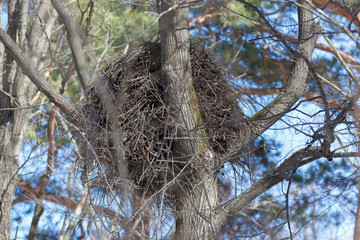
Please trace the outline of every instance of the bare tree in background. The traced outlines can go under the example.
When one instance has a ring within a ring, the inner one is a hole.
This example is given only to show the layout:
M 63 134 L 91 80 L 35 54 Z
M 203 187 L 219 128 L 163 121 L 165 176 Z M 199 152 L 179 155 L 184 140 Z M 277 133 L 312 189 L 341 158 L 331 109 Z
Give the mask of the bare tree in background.
M 23 74 L 23 70 L 16 64 L 14 56 L 10 49 L 6 48 L 2 55 L 4 60 L 2 63 L 2 88 L 0 101 L 1 107 L 1 138 L 0 143 L 1 159 L 0 163 L 1 175 L 1 199 L 0 203 L 1 207 L 0 216 L 0 239 L 10 239 L 10 216 L 12 201 L 18 179 L 17 172 L 19 167 L 18 160 L 24 133 L 27 123 L 29 115 L 28 104 L 33 102 L 36 89 L 29 79 Z M 27 21 L 27 14 L 30 1 L 8 1 L 8 25 L 7 36 L 16 41 L 17 45 L 21 47 L 27 60 L 31 65 L 38 66 L 40 70 L 43 66 L 40 60 L 41 55 L 46 52 L 49 46 L 45 35 L 51 33 L 57 14 L 53 10 L 47 17 L 47 24 L 40 38 L 41 26 L 40 19 L 43 19 L 48 8 L 48 1 L 42 1 L 38 9 L 37 15 L 40 17 L 35 19 L 30 30 L 30 34 L 26 35 Z
M 198 18 L 189 19 L 189 9 L 197 3 L 186 0 L 156 1 L 160 44 L 149 45 L 128 54 L 130 40 L 124 45 L 118 62 L 107 64 L 102 73 L 97 75 L 102 59 L 115 41 L 110 35 L 109 29 L 92 33 L 95 1 L 91 1 L 83 6 L 78 2 L 80 13 L 80 28 L 65 3 L 59 0 L 39 1 L 35 7 L 28 1 L 8 1 L 8 31 L 0 30 L 0 40 L 5 46 L 3 57 L 2 91 L 0 97 L 0 153 L 0 239 L 10 239 L 11 205 L 19 202 L 35 200 L 36 204 L 28 239 L 35 239 L 38 232 L 39 220 L 44 211 L 43 200 L 65 205 L 67 212 L 60 235 L 60 239 L 70 239 L 79 225 L 83 233 L 82 221 L 88 221 L 88 234 L 97 239 L 146 239 L 150 238 L 205 239 L 220 238 L 224 227 L 238 213 L 250 205 L 252 201 L 285 179 L 288 183 L 286 221 L 290 238 L 294 236 L 289 213 L 288 200 L 291 181 L 298 168 L 324 157 L 331 162 L 334 158 L 359 157 L 357 152 L 347 151 L 353 144 L 344 145 L 338 135 L 357 137 L 352 131 L 357 125 L 358 77 L 352 72 L 358 70 L 359 64 L 352 56 L 336 48 L 320 27 L 320 22 L 324 21 L 343 33 L 358 47 L 359 43 L 353 31 L 337 23 L 324 9 L 328 8 L 350 20 L 356 27 L 360 26 L 358 14 L 353 8 L 335 1 L 313 1 L 324 6 L 320 8 L 310 0 L 300 0 L 289 5 L 296 7 L 298 12 L 297 37 L 286 35 L 274 26 L 261 8 L 256 6 L 250 1 L 240 0 L 236 3 L 252 12 L 256 19 L 251 19 L 257 27 L 280 43 L 284 50 L 275 49 L 290 58 L 291 65 L 287 72 L 282 62 L 271 59 L 268 45 L 263 52 L 263 60 L 271 60 L 279 67 L 284 85 L 281 89 L 269 89 L 265 92 L 258 89 L 240 89 L 236 86 L 227 85 L 237 97 L 231 100 L 235 103 L 232 107 L 241 110 L 237 100 L 244 92 L 254 91 L 257 95 L 278 94 L 274 99 L 251 117 L 241 116 L 219 127 L 229 130 L 234 129 L 227 141 L 225 146 L 214 146 L 214 142 L 221 141 L 210 135 L 209 124 L 212 118 L 211 113 L 207 117 L 202 102 L 202 93 L 195 79 L 198 72 L 194 70 L 194 48 L 190 39 L 189 24 L 198 23 L 220 16 L 214 8 Z M 219 172 L 224 165 L 235 162 L 256 139 L 288 113 L 298 108 L 301 98 L 320 103 L 324 120 L 317 129 L 305 134 L 310 140 L 303 148 L 292 153 L 282 162 L 267 169 L 264 175 L 240 193 L 225 201 L 220 201 Z M 47 139 L 48 143 L 46 169 L 39 179 L 39 186 L 35 188 L 18 176 L 20 151 L 24 133 L 35 103 L 42 92 L 53 105 L 48 118 Z M 47 193 L 46 188 L 58 161 L 55 137 L 55 123 L 61 126 L 64 135 L 69 134 L 68 141 L 74 148 L 76 159 L 72 159 L 67 181 L 69 193 L 68 197 Z M 344 70 L 347 78 L 343 87 L 338 87 L 320 75 L 312 62 L 314 47 L 333 54 Z M 83 107 L 76 106 L 63 96 L 67 85 L 76 71 L 80 91 L 76 99 Z M 151 98 L 147 103 L 129 101 L 129 99 L 146 99 L 147 95 L 139 96 L 131 92 L 135 88 L 147 88 L 150 83 Z M 88 55 L 84 50 L 85 46 L 92 43 L 88 38 L 96 35 L 104 37 L 105 46 L 97 47 L 96 42 Z M 61 81 L 58 91 L 46 79 L 54 68 L 58 70 Z M 152 132 L 152 126 L 147 118 L 160 125 L 166 120 L 170 122 L 169 129 L 157 128 Z M 12 200 L 17 186 L 24 190 L 28 196 Z M 151 109 L 143 110 L 148 104 L 166 106 L 152 115 Z M 145 118 L 143 129 L 134 128 L 134 124 L 141 120 L 128 118 L 141 116 Z M 64 59 L 59 59 L 59 53 L 68 43 L 72 54 L 65 54 Z M 355 240 L 359 237 L 359 209 L 356 214 Z M 30 6 L 34 9 L 32 21 L 28 27 L 28 10 Z M 321 34 L 329 46 L 315 43 Z M 132 135 L 128 132 L 138 132 L 135 144 L 130 143 Z M 350 133 L 336 130 L 337 126 L 346 126 Z M 342 97 L 330 98 L 329 89 Z M 100 104 L 91 109 L 87 108 L 90 101 Z M 148 175 L 151 168 L 159 167 L 154 175 Z M 141 172 L 136 166 L 140 166 L 136 159 L 143 159 Z M 54 32 L 63 30 L 66 34 L 53 36 Z M 144 77 L 152 80 L 141 86 Z M 78 185 L 72 186 L 72 178 L 77 179 Z M 279 233 L 269 231 L 269 236 L 274 237 Z M 77 167 L 81 176 L 73 175 Z M 221 109 L 224 114 L 233 110 Z M 333 144 L 342 145 L 334 150 Z M 316 89 L 311 92 L 307 85 Z M 232 11 L 225 6 L 223 11 Z M 58 23 L 58 16 L 64 26 Z M 143 150 L 139 156 L 138 148 Z M 207 79 L 216 83 L 216 79 Z M 42 59 L 47 53 L 47 60 Z M 311 78 L 312 84 L 306 83 Z

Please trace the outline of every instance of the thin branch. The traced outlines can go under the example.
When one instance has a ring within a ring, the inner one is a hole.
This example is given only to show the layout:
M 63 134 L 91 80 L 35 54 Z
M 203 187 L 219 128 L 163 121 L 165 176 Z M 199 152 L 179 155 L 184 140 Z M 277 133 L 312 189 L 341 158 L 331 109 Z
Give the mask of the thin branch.
M 83 192 L 80 200 L 75 208 L 74 213 L 73 213 L 70 221 L 68 227 L 65 232 L 64 237 L 63 239 L 66 240 L 70 239 L 72 231 L 76 225 L 76 223 L 79 218 L 81 214 L 81 213 L 86 206 L 86 204 L 88 199 L 88 195 L 90 192 L 90 188 L 88 183 L 85 187 L 84 185 L 84 190 Z
M 327 42 L 334 53 L 336 57 L 340 62 L 341 64 L 352 79 L 358 90 L 360 87 L 358 81 L 358 80 L 349 68 L 344 60 L 340 54 L 334 46 L 329 38 L 324 34 L 323 36 L 324 38 Z
M 282 88 L 263 88 L 265 89 L 259 88 L 247 88 L 245 89 L 237 89 L 236 92 L 237 93 L 239 97 L 243 95 L 249 95 L 266 96 L 271 95 L 280 94 L 282 90 Z M 315 93 L 310 91 L 306 91 L 302 96 L 304 98 L 312 101 L 318 104 L 323 104 L 323 101 L 321 100 L 321 96 Z M 335 100 L 329 100 L 328 103 L 329 107 L 333 109 L 337 109 L 341 108 L 342 104 Z M 344 92 L 340 90 L 340 93 L 344 96 L 348 98 L 350 96 L 347 96 Z M 337 87 L 330 82 L 326 82 L 333 87 L 336 87 L 337 90 L 339 88 Z M 320 80 L 327 80 L 319 75 L 318 75 Z
M 316 49 L 318 49 L 331 53 L 335 55 L 336 52 L 342 57 L 344 61 L 357 71 L 359 74 L 360 72 L 360 63 L 353 57 L 349 54 L 337 48 L 335 53 L 332 48 L 323 44 L 316 43 L 315 46 Z M 294 36 L 287 35 L 282 33 L 279 33 L 281 38 L 291 42 L 294 43 L 295 43 L 298 41 L 298 37 Z M 255 26 L 259 31 L 263 31 L 270 32 L 268 28 L 267 28 L 262 25 L 259 24 Z
M 36 203 L 33 217 L 29 233 L 29 239 L 35 239 L 37 231 L 38 223 L 42 214 L 44 211 L 44 207 L 42 203 L 45 195 L 45 189 L 48 184 L 50 178 L 53 170 L 54 161 L 56 157 L 55 142 L 54 134 L 55 130 L 55 118 L 58 111 L 58 106 L 54 105 L 49 117 L 48 132 L 48 143 L 49 141 L 48 151 L 47 166 L 45 174 L 41 178 L 39 186 L 39 192 Z M 63 80 L 61 88 L 59 92 L 62 96 L 64 94 L 65 88 L 70 78 Z
M 30 32 L 28 38 L 28 48 L 30 52 L 33 52 L 33 50 L 35 46 L 39 32 L 41 28 L 42 22 L 44 17 L 47 12 L 48 9 L 49 1 L 45 0 L 41 0 L 39 3 L 38 9 L 37 10 L 35 6 L 34 9 L 34 10 L 36 17 L 34 17 L 33 23 L 30 29 Z
M 42 203 L 43 199 L 44 199 L 46 186 L 47 186 L 52 173 L 53 166 L 55 155 L 56 155 L 55 148 L 54 130 L 55 128 L 55 116 L 57 112 L 57 106 L 54 106 L 52 111 L 49 117 L 48 132 L 48 138 L 49 144 L 48 151 L 47 166 L 45 174 L 42 176 L 40 181 L 39 188 L 39 192 L 38 194 L 36 203 L 33 217 L 30 228 L 29 235 L 28 239 L 35 239 L 40 218 L 45 209 Z
M 284 180 L 289 178 L 298 168 L 316 160 L 323 157 L 322 147 L 312 147 L 310 148 L 305 148 L 298 151 L 293 154 L 283 162 L 280 166 L 275 168 L 271 170 L 262 178 L 238 196 L 231 200 L 225 203 L 217 209 L 215 210 L 216 214 L 219 214 L 219 224 L 222 225 L 226 224 L 227 221 L 231 215 L 235 214 L 257 197 L 277 184 Z
M 300 98 L 304 93 L 306 89 L 306 79 L 308 75 L 308 71 L 310 66 L 310 61 L 316 40 L 318 36 L 316 32 L 320 32 L 319 25 L 315 23 L 311 11 L 299 7 L 299 43 L 295 52 L 291 48 L 287 50 L 294 52 L 294 63 L 286 84 L 285 87 L 277 97 L 264 108 L 252 116 L 249 120 L 249 124 L 245 126 L 238 140 L 233 142 L 230 148 L 229 157 L 236 153 L 260 135 L 283 116 Z M 243 0 L 238 0 L 258 12 L 259 14 L 271 30 L 276 35 L 277 31 L 270 24 L 259 9 Z M 290 46 L 283 41 L 286 46 Z
M 337 55 L 337 54 L 342 58 L 345 63 L 349 64 L 349 66 L 356 70 L 359 74 L 360 72 L 360 63 L 357 61 L 349 54 L 339 49 L 334 48 L 327 46 L 323 44 L 315 44 L 315 48 Z
M 337 153 L 333 153 L 333 157 L 337 158 L 341 158 L 356 157 L 360 157 L 360 152 L 341 152 Z
M 96 212 L 101 213 L 101 216 L 109 218 L 120 224 L 120 225 L 130 233 L 132 233 L 137 236 L 144 237 L 144 235 L 136 230 L 130 230 L 127 226 L 128 220 L 122 216 L 108 208 L 101 206 L 93 206 Z M 44 196 L 44 200 L 57 204 L 64 206 L 71 210 L 75 210 L 79 203 L 79 202 L 72 199 L 53 194 L 46 193 Z M 37 201 L 36 196 L 37 190 L 32 187 L 24 180 L 20 179 L 17 185 L 26 191 L 30 196 L 19 197 L 12 202 L 12 205 L 19 203 L 31 201 Z M 91 206 L 85 206 L 90 207 Z
M 324 0 L 314 0 L 312 1 L 333 11 L 335 13 L 346 18 L 348 20 L 355 23 L 358 28 L 360 28 L 360 23 L 359 25 L 360 17 L 360 13 L 358 13 L 355 15 L 354 16 L 351 12 L 352 9 L 348 7 L 343 5 L 338 2 L 335 3 L 334 1 Z
M 350 37 L 359 48 L 360 46 L 358 42 L 357 39 L 351 31 L 346 27 L 341 24 L 337 21 L 331 17 L 321 9 L 316 7 L 312 2 L 311 0 L 304 0 L 309 6 L 315 10 L 314 14 L 320 17 L 322 17 L 332 24 L 337 27 Z M 299 7 L 303 7 L 301 5 L 296 2 L 293 3 Z
M 292 181 L 293 180 L 289 179 L 286 195 L 286 218 L 289 232 L 290 236 L 290 239 L 293 240 L 293 234 L 291 229 L 290 216 L 289 201 L 289 197 L 290 189 Z

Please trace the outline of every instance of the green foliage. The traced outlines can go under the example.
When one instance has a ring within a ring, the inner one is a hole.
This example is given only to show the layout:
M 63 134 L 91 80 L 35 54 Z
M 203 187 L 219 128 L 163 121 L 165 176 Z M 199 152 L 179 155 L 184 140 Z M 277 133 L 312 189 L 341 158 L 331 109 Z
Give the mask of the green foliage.
M 106 54 L 109 56 L 120 50 L 125 48 L 128 43 L 133 48 L 144 41 L 147 41 L 154 37 L 154 33 L 157 33 L 156 17 L 152 12 L 153 10 L 150 5 L 135 5 L 122 2 L 103 1 L 95 3 L 95 7 L 93 19 L 93 24 L 90 33 L 92 35 L 89 47 L 91 50 L 95 48 L 95 53 L 100 55 L 104 48 L 104 43 L 107 42 L 111 47 Z
M 243 25 L 250 25 L 254 23 L 254 19 L 256 22 L 255 14 L 254 10 L 243 4 L 237 1 L 230 1 L 227 6 L 227 7 L 229 11 L 224 12 L 224 20 L 223 24 L 224 24 L 237 27 Z M 257 6 L 259 5 L 259 1 L 255 0 L 246 1 L 253 5 Z
M 30 124 L 28 125 L 27 125 L 25 130 L 24 137 L 26 139 L 35 139 L 36 137 L 35 128 L 34 130 L 34 125 Z

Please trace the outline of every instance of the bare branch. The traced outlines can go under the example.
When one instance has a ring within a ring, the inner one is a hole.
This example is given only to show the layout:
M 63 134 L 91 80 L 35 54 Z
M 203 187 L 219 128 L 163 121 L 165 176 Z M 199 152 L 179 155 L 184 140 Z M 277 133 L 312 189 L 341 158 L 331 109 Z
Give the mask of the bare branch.
M 282 181 L 292 176 L 297 169 L 298 168 L 307 164 L 323 156 L 322 148 L 318 147 L 313 147 L 311 148 L 305 148 L 300 150 L 296 152 L 288 158 L 278 167 L 271 170 L 261 179 L 239 195 L 239 196 L 227 202 L 217 209 L 215 213 L 219 214 L 220 225 L 224 225 L 230 216 L 237 213 L 244 207 L 257 197 L 264 193 L 266 191 Z
M 65 6 L 65 3 L 59 0 L 52 0 L 51 2 L 61 18 L 65 25 L 66 31 L 67 31 L 68 41 L 70 45 L 72 53 L 78 74 L 82 88 L 85 89 L 90 81 L 89 73 L 87 70 L 88 66 L 84 55 L 82 50 L 82 46 L 74 18 L 69 11 Z
M 45 190 L 51 176 L 53 169 L 54 158 L 56 157 L 55 144 L 54 134 L 55 126 L 55 118 L 57 111 L 57 106 L 54 106 L 51 113 L 49 117 L 48 136 L 49 144 L 48 151 L 47 166 L 45 174 L 40 178 L 39 192 L 37 198 L 34 213 L 29 232 L 29 236 L 28 239 L 35 239 L 37 232 L 39 220 L 45 209 L 42 203 L 45 195 Z
M 314 2 L 333 11 L 335 13 L 346 18 L 348 20 L 354 22 L 358 26 L 356 27 L 360 27 L 360 22 L 359 24 L 360 18 L 360 13 L 355 14 L 357 15 L 352 15 L 351 12 L 352 9 L 341 4 L 342 3 L 326 0 L 313 0 L 313 2 Z
M 38 9 L 36 11 L 35 9 L 36 16 L 34 17 L 34 21 L 31 27 L 29 36 L 28 37 L 28 46 L 29 50 L 33 50 L 35 46 L 38 34 L 40 30 L 42 22 L 42 20 L 45 15 L 46 14 L 49 3 L 49 1 L 45 0 L 41 0 L 39 3 Z
M 335 153 L 334 152 L 333 157 L 341 158 L 356 157 L 360 157 L 360 153 L 358 152 L 338 152 L 340 153 Z
M 122 216 L 110 209 L 102 206 L 94 205 L 90 206 L 86 205 L 84 211 L 87 211 L 92 208 L 99 215 L 103 217 L 109 218 L 115 222 L 119 223 L 122 227 L 128 231 L 128 232 L 140 237 L 144 237 L 144 235 L 136 230 L 131 230 L 128 225 L 129 221 L 128 219 Z M 23 202 L 33 201 L 37 202 L 38 200 L 36 196 L 38 195 L 38 190 L 33 187 L 27 182 L 23 179 L 20 178 L 18 182 L 18 186 L 22 188 L 29 196 L 20 197 L 16 198 L 12 203 L 12 205 Z M 64 206 L 70 210 L 74 210 L 79 206 L 79 202 L 70 198 L 63 197 L 55 194 L 45 193 L 44 196 L 44 200 L 57 204 Z
M 338 54 L 343 58 L 344 62 L 348 64 L 353 68 L 359 73 L 360 73 L 360 63 L 353 57 L 350 54 L 343 51 L 339 49 L 333 49 L 327 45 L 316 43 L 315 46 L 316 49 L 318 49 L 331 53 L 335 55 Z M 288 35 L 280 33 L 280 37 L 289 41 L 295 43 L 298 41 L 298 37 Z M 271 33 L 268 28 L 267 28 L 262 25 L 258 24 L 257 26 L 256 24 L 256 28 L 262 31 L 270 32 Z
M 349 54 L 339 49 L 334 49 L 330 47 L 323 44 L 315 44 L 315 48 L 320 49 L 324 51 L 329 52 L 335 55 L 339 54 L 339 55 L 343 60 L 344 62 L 348 64 L 359 73 L 360 73 L 360 63 L 357 61 Z
M 314 22 L 313 17 L 311 12 L 300 7 L 299 8 L 299 43 L 294 55 L 294 62 L 290 74 L 287 79 L 285 87 L 277 97 L 265 107 L 250 118 L 249 125 L 245 125 L 245 128 L 238 140 L 233 143 L 230 155 L 236 153 L 252 141 L 261 134 L 283 116 L 300 98 L 304 93 L 306 89 L 306 79 L 308 75 L 309 64 L 317 37 L 317 32 L 320 32 L 320 26 Z M 256 7 L 242 0 L 239 1 L 255 9 L 259 14 L 263 14 Z M 273 28 L 270 24 L 269 27 Z
M 339 52 L 337 50 L 333 44 L 332 43 L 330 39 L 324 34 L 323 36 L 324 38 L 327 42 L 334 53 L 336 57 L 340 62 L 341 64 L 344 68 L 348 74 L 352 79 L 358 89 L 360 88 L 357 78 L 355 76 L 349 68 Z
M 5 46 L 7 48 L 23 71 L 24 74 L 29 77 L 29 78 L 39 89 L 42 92 L 50 99 L 50 101 L 57 105 L 67 116 L 73 123 L 77 123 L 80 119 L 79 114 L 75 108 L 67 102 L 65 98 L 58 93 L 50 84 L 46 82 L 44 78 L 38 73 L 34 67 L 25 56 L 21 50 L 11 38 L 3 29 L 0 29 L 0 40 Z
M 266 96 L 271 95 L 280 94 L 282 90 L 281 88 L 247 88 L 245 89 L 239 89 L 236 91 L 239 96 L 246 94 L 249 95 Z M 321 96 L 315 93 L 310 91 L 306 91 L 302 96 L 304 98 L 312 101 L 318 104 L 323 104 L 322 99 L 321 101 Z M 338 109 L 342 108 L 342 103 L 335 100 L 330 100 L 328 103 L 329 107 L 333 109 Z M 344 97 L 349 97 L 340 90 L 339 93 L 341 93 Z M 318 75 L 319 79 L 328 81 L 322 77 L 323 76 Z M 338 88 L 331 83 L 332 82 L 327 82 L 330 86 Z M 350 113 L 352 113 L 352 110 L 349 110 Z

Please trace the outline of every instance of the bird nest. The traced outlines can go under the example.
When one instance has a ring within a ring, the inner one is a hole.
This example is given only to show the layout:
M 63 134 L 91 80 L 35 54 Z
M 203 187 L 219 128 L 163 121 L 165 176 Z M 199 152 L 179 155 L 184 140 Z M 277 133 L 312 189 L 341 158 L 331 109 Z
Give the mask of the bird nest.
M 120 56 L 113 62 L 103 69 L 101 76 L 89 87 L 85 94 L 86 98 L 85 113 L 92 122 L 89 126 L 91 134 L 91 142 L 102 170 L 102 175 L 115 184 L 123 167 L 127 167 L 128 177 L 138 187 L 150 190 L 157 190 L 173 177 L 169 171 L 172 160 L 172 144 L 175 139 L 176 124 L 165 98 L 165 92 L 167 88 L 161 74 L 161 50 L 160 43 L 149 42 L 128 53 Z M 231 78 L 210 48 L 206 49 L 202 44 L 191 43 L 191 58 L 192 76 L 200 110 L 210 146 L 215 153 L 222 154 L 227 150 L 229 144 L 239 131 L 241 126 L 240 122 L 245 118 L 238 105 L 237 95 L 230 83 Z M 124 164 L 119 164 L 119 157 Z

